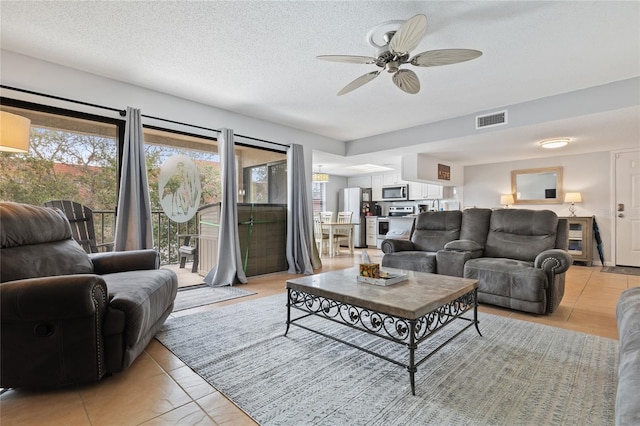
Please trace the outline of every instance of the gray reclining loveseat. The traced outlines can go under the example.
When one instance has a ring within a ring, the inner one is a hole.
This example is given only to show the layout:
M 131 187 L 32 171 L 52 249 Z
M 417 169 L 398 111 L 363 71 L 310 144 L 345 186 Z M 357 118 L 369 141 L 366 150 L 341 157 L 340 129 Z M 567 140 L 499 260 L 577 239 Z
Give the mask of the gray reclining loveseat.
M 155 250 L 142 250 L 102 253 L 88 255 L 72 237 L 69 222 L 60 210 L 14 203 L 0 203 L 0 387 L 33 387 L 56 386 L 99 380 L 106 374 L 120 371 L 128 367 L 144 349 L 160 328 L 172 310 L 177 291 L 177 275 L 171 270 L 159 269 L 159 256 Z
M 550 314 L 559 305 L 564 293 L 565 273 L 573 262 L 567 250 L 568 238 L 568 222 L 549 210 L 507 209 L 494 210 L 473 208 L 465 210 L 421 213 L 416 219 L 413 233 L 410 240 L 384 240 L 381 247 L 383 252 L 382 266 L 479 279 L 478 298 L 480 302 L 538 314 Z

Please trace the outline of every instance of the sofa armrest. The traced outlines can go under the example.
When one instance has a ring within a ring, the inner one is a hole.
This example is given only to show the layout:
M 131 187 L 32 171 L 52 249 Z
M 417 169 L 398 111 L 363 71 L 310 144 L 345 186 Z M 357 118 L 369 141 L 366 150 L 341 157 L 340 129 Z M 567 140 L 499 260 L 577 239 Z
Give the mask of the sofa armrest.
M 142 250 L 120 251 L 113 252 L 95 253 L 90 254 L 89 256 L 94 266 L 94 273 L 101 275 L 105 274 L 138 270 L 147 270 L 158 269 L 160 263 L 159 258 L 159 254 L 156 250 L 150 249 Z
M 381 250 L 385 253 L 392 253 L 404 251 L 414 251 L 416 250 L 415 246 L 413 242 L 409 240 L 389 239 L 385 239 L 381 244 Z
M 464 265 L 466 261 L 472 258 L 472 253 L 468 251 L 439 250 L 436 254 L 437 268 L 437 274 L 446 275 L 459 277 L 463 277 L 464 271 Z
M 102 313 L 106 309 L 108 294 L 106 283 L 100 276 L 89 274 L 77 274 L 25 279 L 3 283 L 0 287 L 0 316 L 3 322 L 8 321 L 19 321 L 62 320 L 86 317 L 94 314 L 98 311 Z
M 541 252 L 537 255 L 534 261 L 534 267 L 543 269 L 546 273 L 561 274 L 567 271 L 573 262 L 573 258 L 567 251 L 559 249 L 552 249 Z
M 482 256 L 483 252 L 483 247 L 478 243 L 474 241 L 470 240 L 456 240 L 448 242 L 444 247 L 444 250 L 448 251 L 463 252 L 468 252 L 472 258 L 477 258 Z
M 102 325 L 108 301 L 107 287 L 104 280 L 97 275 L 79 274 L 27 279 L 7 282 L 0 285 L 0 323 L 3 343 L 0 347 L 0 387 L 38 387 L 59 386 L 99 380 L 105 373 Z

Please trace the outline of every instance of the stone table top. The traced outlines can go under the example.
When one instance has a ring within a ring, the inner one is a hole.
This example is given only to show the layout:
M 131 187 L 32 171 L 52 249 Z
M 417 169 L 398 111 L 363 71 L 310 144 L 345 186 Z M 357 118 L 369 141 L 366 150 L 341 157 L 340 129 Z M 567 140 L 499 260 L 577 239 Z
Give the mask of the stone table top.
M 381 313 L 406 319 L 418 319 L 444 305 L 474 290 L 479 285 L 477 280 L 391 268 L 382 268 L 386 272 L 407 274 L 408 279 L 402 282 L 387 286 L 381 286 L 358 282 L 357 277 L 359 269 L 355 267 L 342 270 L 328 272 L 287 280 L 285 288 L 295 290 L 336 301 L 372 310 Z

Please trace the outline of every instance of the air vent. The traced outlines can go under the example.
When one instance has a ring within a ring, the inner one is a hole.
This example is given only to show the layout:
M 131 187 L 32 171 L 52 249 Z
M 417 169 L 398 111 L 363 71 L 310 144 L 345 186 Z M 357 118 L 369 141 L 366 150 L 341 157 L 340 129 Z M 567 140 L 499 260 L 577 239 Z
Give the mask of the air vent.
M 507 111 L 505 110 L 482 116 L 476 116 L 476 129 L 478 129 L 490 127 L 507 124 Z

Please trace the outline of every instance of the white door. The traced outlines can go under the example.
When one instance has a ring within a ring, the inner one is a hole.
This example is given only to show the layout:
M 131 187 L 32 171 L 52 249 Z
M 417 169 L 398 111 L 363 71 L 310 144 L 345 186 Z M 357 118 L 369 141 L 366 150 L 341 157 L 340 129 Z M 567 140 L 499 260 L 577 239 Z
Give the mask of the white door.
M 616 245 L 616 265 L 640 267 L 640 151 L 616 153 L 615 167 L 616 171 L 616 197 L 615 201 Z

